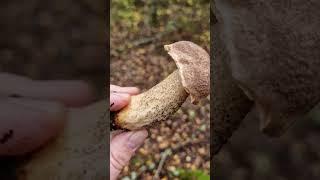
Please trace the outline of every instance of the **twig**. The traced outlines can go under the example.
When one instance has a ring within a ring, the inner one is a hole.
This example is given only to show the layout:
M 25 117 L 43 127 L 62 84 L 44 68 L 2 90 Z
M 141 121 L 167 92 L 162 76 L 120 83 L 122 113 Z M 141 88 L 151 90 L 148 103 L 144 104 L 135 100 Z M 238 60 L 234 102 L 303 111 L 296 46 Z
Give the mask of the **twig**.
M 159 163 L 158 167 L 155 173 L 155 177 L 154 175 L 153 180 L 159 180 L 160 178 L 160 176 L 159 175 L 163 167 L 165 161 L 168 156 L 172 153 L 171 150 L 172 149 L 166 149 L 162 154 L 161 159 Z
M 176 147 L 172 148 L 172 152 L 174 153 L 181 149 L 186 147 L 198 145 L 199 144 L 208 143 L 208 142 L 207 140 L 209 139 L 204 140 L 202 140 L 196 139 L 198 140 L 195 140 L 191 141 L 193 140 L 188 140 L 182 143 Z
M 164 36 L 174 31 L 175 29 L 173 30 L 169 30 L 162 32 L 159 33 L 151 37 L 148 37 L 136 40 L 132 42 L 132 46 L 129 48 L 133 48 L 144 45 L 151 43 L 153 43 L 155 41 L 160 39 Z
M 188 140 L 175 147 L 171 149 L 170 148 L 165 150 L 162 154 L 161 157 L 158 167 L 153 178 L 153 180 L 159 180 L 160 178 L 160 176 L 159 176 L 165 162 L 165 161 L 169 155 L 170 155 L 187 146 L 195 145 L 205 143 L 207 142 L 204 140 Z

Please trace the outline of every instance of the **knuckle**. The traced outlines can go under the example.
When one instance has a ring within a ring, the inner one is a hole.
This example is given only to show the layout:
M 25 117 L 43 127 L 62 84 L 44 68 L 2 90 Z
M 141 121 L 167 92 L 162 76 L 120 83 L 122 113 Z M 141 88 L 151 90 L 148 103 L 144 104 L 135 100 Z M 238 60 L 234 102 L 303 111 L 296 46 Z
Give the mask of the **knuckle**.
M 110 152 L 110 157 L 111 157 L 110 161 L 112 166 L 116 169 L 121 171 L 124 166 L 129 162 L 130 158 L 130 154 L 128 153 L 120 153 L 120 151 L 115 151 L 117 152 L 111 151 Z

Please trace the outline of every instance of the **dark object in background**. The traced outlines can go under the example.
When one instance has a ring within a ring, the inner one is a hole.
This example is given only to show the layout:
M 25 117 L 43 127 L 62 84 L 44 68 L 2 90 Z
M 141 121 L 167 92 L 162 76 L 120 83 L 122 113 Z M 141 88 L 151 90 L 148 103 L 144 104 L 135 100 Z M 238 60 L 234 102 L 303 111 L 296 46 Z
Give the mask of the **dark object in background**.
M 237 130 L 242 121 L 253 104 L 246 96 L 239 87 L 233 79 L 231 70 L 228 64 L 230 57 L 224 44 L 219 36 L 221 30 L 217 21 L 211 21 L 211 64 L 211 95 L 212 99 L 211 110 L 210 123 L 212 128 L 211 131 L 211 141 L 210 146 L 213 153 L 211 156 L 211 161 L 213 161 L 214 155 L 218 153 L 224 144 L 228 142 L 228 139 L 232 136 L 233 132 Z M 215 19 L 214 7 L 211 7 L 211 18 Z M 216 166 L 214 163 L 212 167 Z
M 0 42 L 0 72 L 5 72 L 22 75 L 35 79 L 82 79 L 90 81 L 96 88 L 100 90 L 99 97 L 105 96 L 106 72 L 106 62 L 108 59 L 108 31 L 106 17 L 106 1 L 100 0 L 93 1 L 83 0 L 78 1 L 66 0 L 43 1 L 39 0 L 22 1 L 14 0 L 13 1 L 5 0 L 0 2 L 0 23 L 1 27 Z M 14 179 L 16 175 L 15 170 L 28 157 L 2 157 L 0 160 L 0 179 Z
M 105 9 L 105 2 L 101 0 L 91 1 L 84 0 L 78 1 L 66 0 L 57 0 L 45 2 L 40 0 L 22 1 L 13 0 L 15 1 L 0 1 L 0 14 L 1 31 L 0 40 L 0 71 L 26 75 L 32 78 L 37 79 L 77 78 L 89 76 L 96 76 L 97 72 L 105 78 L 105 63 L 107 56 L 107 49 L 106 45 L 107 39 L 106 35 L 108 30 L 105 19 L 106 14 Z
M 219 35 L 224 44 L 230 59 L 223 59 L 219 58 L 215 61 L 222 61 L 232 76 L 232 81 L 245 93 L 247 98 L 254 102 L 260 122 L 260 128 L 262 132 L 269 136 L 273 137 L 282 135 L 295 121 L 304 119 L 305 115 L 315 107 L 320 100 L 320 60 L 320 52 L 316 50 L 319 44 L 315 27 L 320 27 L 316 9 L 310 5 L 294 4 L 287 7 L 283 6 L 279 7 L 268 3 L 240 3 L 234 2 L 216 1 L 216 6 L 217 28 L 219 28 Z M 220 107 L 214 108 L 222 111 L 215 114 L 228 114 L 224 116 L 230 117 L 230 113 L 238 116 L 243 117 L 242 113 L 248 113 L 251 108 L 245 109 L 239 114 L 238 110 L 233 110 L 229 107 L 222 107 L 231 104 L 241 102 L 235 98 L 232 101 L 223 103 Z M 221 124 L 228 124 L 232 123 L 233 119 L 220 121 L 221 117 L 213 117 L 215 123 L 213 128 L 222 129 Z M 308 17 L 313 20 L 308 25 L 306 22 L 288 21 L 293 18 L 305 18 Z M 230 92 L 226 90 L 221 91 L 227 94 L 226 98 L 232 97 L 240 92 Z M 306 9 L 310 11 L 297 15 L 295 9 L 303 10 Z M 285 14 L 276 10 L 287 10 Z M 215 67 L 217 71 L 224 68 Z M 222 75 L 217 78 L 223 78 L 227 75 Z M 282 21 L 288 22 L 283 25 Z M 223 87 L 216 88 L 216 91 Z M 241 103 L 240 106 L 246 106 Z M 218 99 L 215 103 L 219 103 Z
M 303 121 L 306 114 L 320 102 L 320 75 L 319 71 L 320 67 L 319 37 L 318 30 L 320 28 L 318 7 L 320 7 L 320 3 L 316 2 L 294 1 L 275 1 L 261 2 L 249 0 L 243 1 L 223 1 L 217 0 L 212 2 L 216 7 L 214 11 L 217 23 L 211 26 L 211 29 L 220 28 L 214 32 L 219 32 L 218 37 L 224 44 L 227 53 L 221 53 L 223 46 L 215 46 L 220 42 L 213 42 L 213 49 L 218 51 L 215 61 L 224 61 L 228 67 L 234 83 L 245 92 L 248 98 L 255 102 L 257 108 L 254 110 L 260 120 L 260 129 L 266 134 L 270 136 L 278 136 L 282 134 L 291 126 L 294 121 Z M 228 139 L 231 134 L 240 124 L 237 118 L 229 120 L 230 114 L 240 114 L 236 111 L 230 112 L 228 108 L 223 108 L 224 103 L 220 101 L 221 107 L 214 106 L 213 113 L 218 110 L 226 115 L 219 115 L 215 113 L 212 124 L 213 138 L 220 136 L 214 133 L 218 133 Z M 257 137 L 252 134 L 246 141 L 242 141 L 243 146 L 250 146 L 250 142 Z M 239 115 L 242 116 L 247 113 L 251 108 L 249 107 Z M 256 174 L 245 176 L 245 179 L 252 177 L 258 178 Z M 318 177 L 315 170 L 313 175 L 300 177 Z M 213 147 L 214 153 L 218 153 L 217 147 Z M 293 174 L 297 172 L 281 172 L 281 173 Z M 243 133 L 250 133 L 247 128 Z M 246 158 L 242 163 L 248 163 Z M 270 174 L 269 179 L 275 179 Z M 213 99 L 213 103 L 220 103 Z M 237 135 L 242 136 L 240 131 Z M 229 92 L 221 90 L 219 92 Z M 276 160 L 280 162 L 282 158 Z M 301 172 L 301 174 L 306 174 L 306 172 Z M 217 40 L 213 37 L 212 41 Z M 241 92 L 233 92 L 236 94 Z M 246 106 L 246 102 L 242 105 Z M 226 127 L 223 131 L 222 127 Z M 225 139 L 222 143 L 226 143 Z M 229 94 L 228 97 L 233 96 Z M 243 154 L 248 153 L 244 151 Z

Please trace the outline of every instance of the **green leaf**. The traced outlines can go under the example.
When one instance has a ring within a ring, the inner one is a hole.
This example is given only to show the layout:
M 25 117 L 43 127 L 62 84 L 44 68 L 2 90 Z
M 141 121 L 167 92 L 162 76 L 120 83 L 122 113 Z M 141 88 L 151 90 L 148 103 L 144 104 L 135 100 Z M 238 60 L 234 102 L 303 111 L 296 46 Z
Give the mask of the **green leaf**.
M 177 169 L 180 179 L 185 180 L 210 180 L 210 176 L 205 172 L 202 170 L 189 170 L 181 169 Z

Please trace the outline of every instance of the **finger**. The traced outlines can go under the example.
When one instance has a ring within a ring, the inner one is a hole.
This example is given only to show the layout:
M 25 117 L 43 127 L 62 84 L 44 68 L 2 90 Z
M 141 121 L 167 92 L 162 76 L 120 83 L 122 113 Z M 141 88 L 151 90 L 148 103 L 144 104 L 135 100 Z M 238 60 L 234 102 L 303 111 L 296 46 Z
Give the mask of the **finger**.
M 66 119 L 66 113 L 65 109 L 63 105 L 55 102 L 50 101 L 38 100 L 33 100 L 22 98 L 4 98 L 0 100 L 0 125 L 0 155 L 4 156 L 11 155 L 21 155 L 35 150 L 43 145 L 58 134 L 58 133 L 63 127 L 64 123 Z
M 149 133 L 145 130 L 141 130 L 139 131 L 132 131 L 123 133 L 114 137 L 111 142 L 110 147 L 110 179 L 113 180 L 117 178 L 124 166 L 128 164 L 130 159 L 134 154 L 140 145 L 141 146 L 144 141 L 147 137 Z
M 113 130 L 115 131 L 111 131 L 110 136 L 110 142 L 113 138 L 114 137 L 124 132 L 123 130 Z
M 140 90 L 136 87 L 122 87 L 114 85 L 110 85 L 110 92 L 113 93 L 126 93 L 132 95 L 134 95 L 139 94 Z
M 87 83 L 83 81 L 73 80 L 56 80 L 40 81 L 32 80 L 28 78 L 11 74 L 5 73 L 0 73 L 0 84 L 4 84 L 7 86 L 0 86 L 0 95 L 4 96 L 27 97 L 37 99 L 42 99 L 59 101 L 67 106 L 77 107 L 85 105 L 95 100 L 94 92 L 91 88 Z
M 74 107 L 78 107 L 87 105 L 95 101 L 95 97 L 93 89 L 89 86 L 89 84 L 83 81 L 77 80 L 51 80 L 49 81 L 35 82 L 36 86 L 39 88 L 38 92 L 43 92 L 39 94 L 43 96 L 43 98 L 52 100 L 56 100 L 60 102 L 61 102 L 67 106 Z
M 117 111 L 121 109 L 126 106 L 129 102 L 130 100 L 130 96 L 129 94 L 119 93 L 111 93 L 110 96 L 110 111 Z

